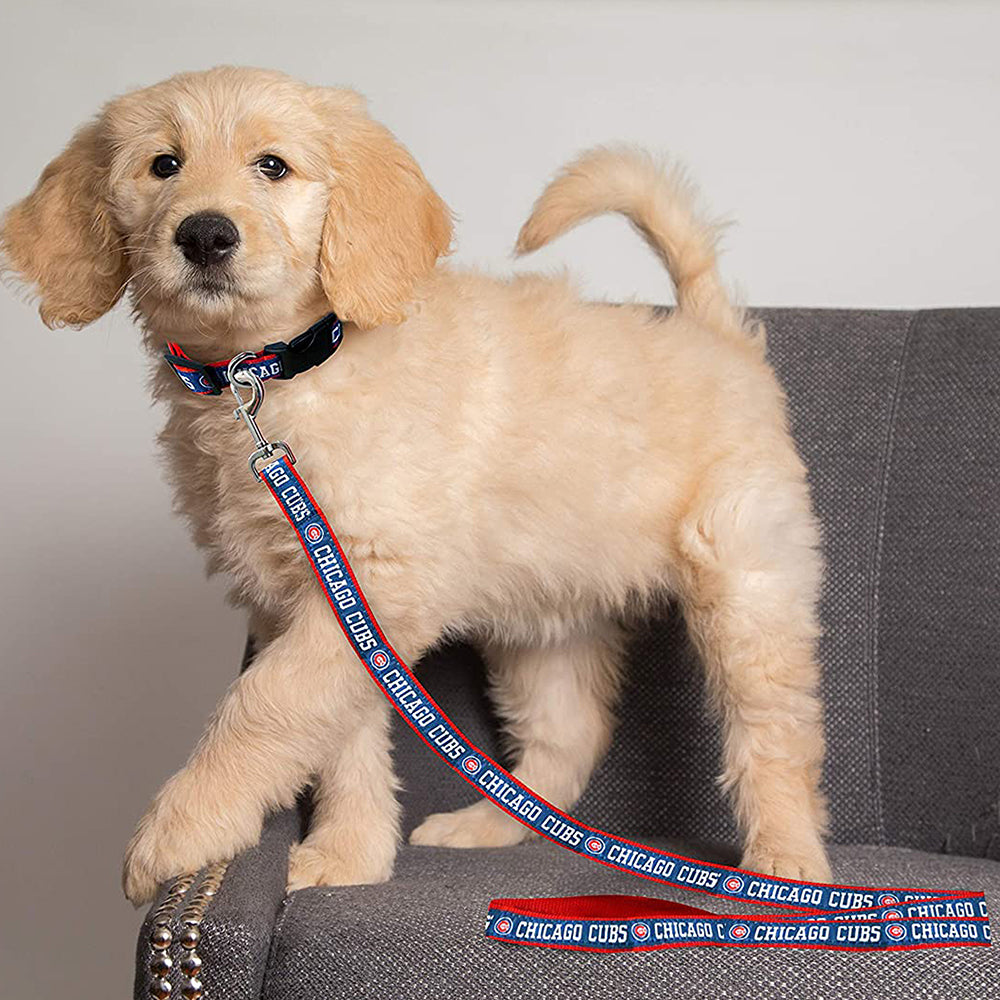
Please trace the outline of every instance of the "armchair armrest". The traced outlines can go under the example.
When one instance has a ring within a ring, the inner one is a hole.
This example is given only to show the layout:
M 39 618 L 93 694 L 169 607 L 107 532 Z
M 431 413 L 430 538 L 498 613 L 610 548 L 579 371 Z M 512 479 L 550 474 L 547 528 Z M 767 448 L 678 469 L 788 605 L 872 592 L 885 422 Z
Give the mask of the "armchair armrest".
M 274 924 L 286 890 L 288 849 L 299 836 L 301 823 L 297 809 L 272 815 L 266 822 L 259 843 L 226 864 L 210 866 L 197 873 L 181 876 L 165 886 L 145 917 L 138 939 L 134 993 L 136 1000 L 173 997 L 198 1000 L 206 989 L 213 1000 L 254 1000 L 260 996 Z

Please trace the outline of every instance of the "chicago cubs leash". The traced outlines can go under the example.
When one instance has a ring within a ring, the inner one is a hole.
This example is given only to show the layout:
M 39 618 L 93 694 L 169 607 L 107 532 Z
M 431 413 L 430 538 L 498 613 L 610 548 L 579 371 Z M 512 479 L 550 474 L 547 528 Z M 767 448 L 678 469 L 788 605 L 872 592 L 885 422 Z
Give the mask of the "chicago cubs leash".
M 349 643 L 375 683 L 421 740 L 477 791 L 529 829 L 560 846 L 599 863 L 656 882 L 750 904 L 785 908 L 786 915 L 724 915 L 668 901 L 634 896 L 584 896 L 543 899 L 492 899 L 486 920 L 486 936 L 511 943 L 605 952 L 654 950 L 693 945 L 818 948 L 853 951 L 893 951 L 955 946 L 989 946 L 991 937 L 985 898 L 982 892 L 828 885 L 773 877 L 677 855 L 587 827 L 537 795 L 474 745 L 448 718 L 393 649 L 374 616 L 331 527 L 304 482 L 293 469 L 294 457 L 283 442 L 267 442 L 253 421 L 263 399 L 263 385 L 252 368 L 242 367 L 256 355 L 240 355 L 228 363 L 228 382 L 239 403 L 234 415 L 245 422 L 258 446 L 249 460 L 253 474 L 264 482 L 296 534 Z M 238 386 L 250 387 L 252 396 L 244 403 Z

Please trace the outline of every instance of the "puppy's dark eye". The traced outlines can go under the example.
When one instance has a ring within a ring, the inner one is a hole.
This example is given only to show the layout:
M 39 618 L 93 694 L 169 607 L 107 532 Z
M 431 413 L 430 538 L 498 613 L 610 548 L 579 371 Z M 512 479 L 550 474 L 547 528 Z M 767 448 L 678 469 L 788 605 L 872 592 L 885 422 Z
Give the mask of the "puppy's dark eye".
M 154 158 L 151 165 L 151 173 L 158 178 L 165 179 L 178 173 L 181 168 L 181 162 L 177 157 L 171 154 L 161 154 Z
M 255 164 L 261 174 L 270 179 L 277 180 L 285 176 L 288 171 L 287 165 L 283 160 L 276 156 L 268 154 L 260 158 Z

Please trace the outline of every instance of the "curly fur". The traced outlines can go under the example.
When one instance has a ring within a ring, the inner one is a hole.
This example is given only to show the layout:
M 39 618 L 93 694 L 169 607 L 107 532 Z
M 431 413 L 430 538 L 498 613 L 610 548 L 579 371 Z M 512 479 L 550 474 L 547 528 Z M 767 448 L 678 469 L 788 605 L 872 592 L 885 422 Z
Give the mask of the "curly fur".
M 704 661 L 725 734 L 723 775 L 745 838 L 744 866 L 795 878 L 825 880 L 824 801 L 818 789 L 823 743 L 815 648 L 821 563 L 804 468 L 789 436 L 783 393 L 763 356 L 763 337 L 725 295 L 715 266 L 715 229 L 696 214 L 690 183 L 637 150 L 601 148 L 582 155 L 548 186 L 521 232 L 518 249 L 527 253 L 598 212 L 623 212 L 670 269 L 680 305 L 668 318 L 643 307 L 582 303 L 566 279 L 529 275 L 503 280 L 440 264 L 451 243 L 450 213 L 410 156 L 349 91 L 309 87 L 276 73 L 225 67 L 178 77 L 112 101 L 45 171 L 35 191 L 7 213 L 1 233 L 8 266 L 35 288 L 47 324 L 88 324 L 112 306 L 126 285 L 156 367 L 153 390 L 170 412 L 161 436 L 178 504 L 214 569 L 228 573 L 261 648 L 254 666 L 234 683 L 187 765 L 157 795 L 127 850 L 124 880 L 129 899 L 142 903 L 170 876 L 231 855 L 256 841 L 266 811 L 291 803 L 305 782 L 315 783 L 317 807 L 310 832 L 290 857 L 289 886 L 381 881 L 391 875 L 399 832 L 386 703 L 355 662 L 286 525 L 246 470 L 247 441 L 219 399 L 192 397 L 154 357 L 167 338 L 206 361 L 295 335 L 332 307 L 347 321 L 344 345 L 335 360 L 288 383 L 271 383 L 261 421 L 267 434 L 294 442 L 302 473 L 327 509 L 388 636 L 411 663 L 445 635 L 479 639 L 491 667 L 491 690 L 518 759 L 516 774 L 561 808 L 572 806 L 611 739 L 626 624 L 654 596 L 680 600 Z M 172 239 L 180 219 L 204 209 L 228 214 L 242 235 L 222 288 L 207 293 Z M 516 843 L 525 830 L 487 803 L 429 818 L 412 835 L 413 842 L 467 847 Z M 292 169 L 280 182 L 263 178 L 253 165 L 266 152 L 284 157 Z M 150 161 L 165 150 L 181 157 L 182 170 L 165 181 L 150 174 Z

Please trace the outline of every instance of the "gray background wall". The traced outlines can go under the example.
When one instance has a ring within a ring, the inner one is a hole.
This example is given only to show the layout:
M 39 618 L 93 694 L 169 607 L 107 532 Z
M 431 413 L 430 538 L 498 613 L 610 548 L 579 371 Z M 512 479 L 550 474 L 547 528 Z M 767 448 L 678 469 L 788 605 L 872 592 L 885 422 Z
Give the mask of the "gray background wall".
M 170 4 L 36 1 L 3 6 L 4 51 L 0 64 L 1 206 L 23 195 L 75 126 L 110 95 L 182 70 L 229 62 L 278 67 L 318 83 L 347 83 L 369 95 L 374 112 L 408 144 L 460 219 L 458 260 L 505 271 L 515 233 L 546 177 L 578 148 L 620 138 L 679 153 L 690 165 L 714 210 L 739 221 L 727 236 L 724 269 L 754 303 L 781 305 L 915 306 L 999 303 L 1000 151 L 998 132 L 1000 5 L 993 3 L 715 3 L 561 2 L 336 3 L 329 0 L 172 0 Z M 161 415 L 150 408 L 142 383 L 148 366 L 123 308 L 84 332 L 48 332 L 15 293 L 0 293 L 1 417 L 5 438 L 0 518 L 0 995 L 39 998 L 125 996 L 130 988 L 132 938 L 139 921 L 118 890 L 120 852 L 149 795 L 183 760 L 235 669 L 244 622 L 224 604 L 222 582 L 208 582 L 182 526 L 172 518 L 152 446 Z M 571 265 L 588 295 L 665 301 L 665 275 L 623 222 L 601 219 L 519 267 Z

